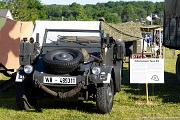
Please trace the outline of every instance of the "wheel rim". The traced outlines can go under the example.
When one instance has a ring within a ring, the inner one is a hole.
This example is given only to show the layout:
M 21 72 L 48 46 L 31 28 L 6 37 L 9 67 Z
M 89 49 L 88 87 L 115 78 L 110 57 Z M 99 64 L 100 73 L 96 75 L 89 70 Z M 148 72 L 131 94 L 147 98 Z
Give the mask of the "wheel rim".
M 74 56 L 68 53 L 60 53 L 56 55 L 53 57 L 54 62 L 55 61 L 69 61 L 73 60 L 74 57 L 72 57 Z
M 111 85 L 108 85 L 107 94 L 107 103 L 110 105 L 112 103 L 113 99 L 113 93 L 111 87 Z

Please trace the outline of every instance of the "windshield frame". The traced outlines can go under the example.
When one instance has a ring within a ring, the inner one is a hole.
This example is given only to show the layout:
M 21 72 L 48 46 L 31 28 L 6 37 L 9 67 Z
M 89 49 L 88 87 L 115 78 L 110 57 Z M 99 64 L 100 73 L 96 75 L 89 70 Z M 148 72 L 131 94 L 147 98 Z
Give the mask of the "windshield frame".
M 100 35 L 100 43 L 99 43 L 102 47 L 102 43 L 104 42 L 102 42 L 104 38 L 104 30 L 85 30 L 81 29 L 83 30 L 75 29 L 45 29 L 45 32 L 43 40 L 43 44 L 41 45 L 46 46 L 47 44 L 51 44 L 50 43 L 46 43 L 48 32 L 80 32 L 84 33 L 82 32 L 87 33 L 99 33 Z M 58 45 L 62 46 L 59 44 L 58 44 Z M 87 36 L 82 36 L 85 37 Z M 87 37 L 89 37 L 88 35 Z M 94 37 L 93 35 L 92 37 Z

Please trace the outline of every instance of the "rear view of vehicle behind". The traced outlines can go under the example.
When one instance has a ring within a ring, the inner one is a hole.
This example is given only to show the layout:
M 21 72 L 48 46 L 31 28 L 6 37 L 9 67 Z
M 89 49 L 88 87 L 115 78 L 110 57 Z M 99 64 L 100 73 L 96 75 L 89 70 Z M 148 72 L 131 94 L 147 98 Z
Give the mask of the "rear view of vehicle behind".
M 173 49 L 180 50 L 180 0 L 165 0 L 164 5 L 164 24 L 163 28 L 164 26 L 163 37 L 164 35 L 163 41 L 163 45 L 168 48 Z M 178 56 L 176 64 L 176 71 L 177 79 L 180 83 L 180 54 L 178 54 Z

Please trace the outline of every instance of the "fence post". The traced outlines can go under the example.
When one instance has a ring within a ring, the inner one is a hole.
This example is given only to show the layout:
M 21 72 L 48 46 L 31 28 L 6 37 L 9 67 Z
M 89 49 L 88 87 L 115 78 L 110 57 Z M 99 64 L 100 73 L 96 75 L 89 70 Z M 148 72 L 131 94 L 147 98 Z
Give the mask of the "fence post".
M 163 58 L 167 57 L 166 56 L 166 50 L 164 46 L 163 47 Z

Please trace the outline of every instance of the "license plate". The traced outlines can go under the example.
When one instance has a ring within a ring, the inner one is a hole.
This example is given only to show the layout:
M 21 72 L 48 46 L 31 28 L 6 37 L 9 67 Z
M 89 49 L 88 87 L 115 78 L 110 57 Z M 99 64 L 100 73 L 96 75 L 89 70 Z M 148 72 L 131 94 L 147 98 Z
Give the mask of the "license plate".
M 50 83 L 63 84 L 76 84 L 76 77 L 52 77 L 44 76 L 43 84 L 44 83 Z

